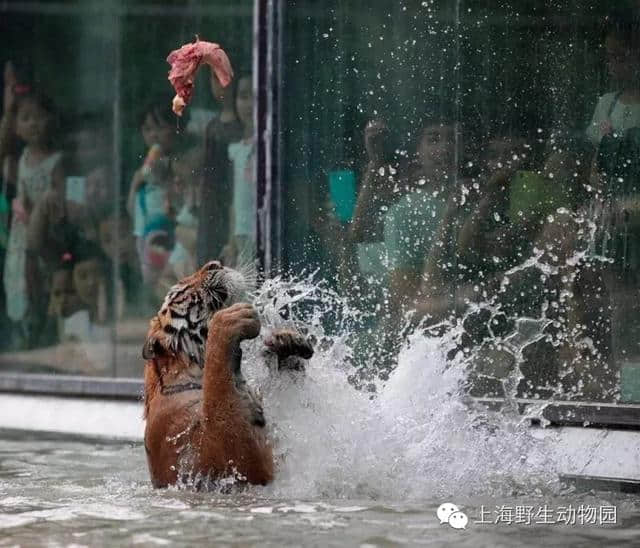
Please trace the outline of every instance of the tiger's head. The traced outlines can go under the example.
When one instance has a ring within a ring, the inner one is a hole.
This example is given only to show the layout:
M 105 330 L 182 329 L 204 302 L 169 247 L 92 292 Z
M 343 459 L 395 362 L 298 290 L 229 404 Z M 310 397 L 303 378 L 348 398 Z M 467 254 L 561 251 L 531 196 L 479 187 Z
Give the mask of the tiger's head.
M 232 304 L 249 288 L 246 278 L 238 271 L 225 267 L 218 261 L 210 261 L 195 273 L 183 279 L 172 287 L 167 294 L 159 311 L 151 320 L 147 339 L 143 347 L 142 355 L 145 360 L 160 358 L 175 357 L 189 367 L 197 366 L 201 370 L 204 366 L 204 355 L 209 321 L 215 312 Z

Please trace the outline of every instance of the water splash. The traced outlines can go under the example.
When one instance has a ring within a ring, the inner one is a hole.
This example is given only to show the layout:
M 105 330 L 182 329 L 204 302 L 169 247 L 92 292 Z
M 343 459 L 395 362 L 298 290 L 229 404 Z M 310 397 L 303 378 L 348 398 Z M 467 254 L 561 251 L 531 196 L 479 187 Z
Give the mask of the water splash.
M 399 327 L 399 352 L 389 377 L 372 379 L 372 390 L 358 389 L 352 381 L 355 367 L 363 365 L 358 342 L 371 327 L 371 313 L 364 313 L 313 274 L 287 279 L 280 277 L 265 282 L 252 297 L 263 321 L 263 338 L 273 327 L 295 327 L 316 340 L 316 351 L 304 374 L 277 371 L 264 354 L 262 339 L 244 343 L 244 373 L 249 383 L 261 392 L 278 462 L 278 478 L 265 492 L 276 497 L 419 500 L 427 493 L 433 496 L 559 492 L 557 469 L 560 458 L 553 435 L 537 436 L 530 427 L 531 417 L 545 422 L 542 414 L 548 402 L 531 400 L 523 411 L 520 398 L 524 380 L 525 350 L 540 342 L 589 345 L 585 337 L 569 339 L 557 317 L 558 309 L 571 302 L 569 288 L 578 265 L 600 260 L 586 251 L 596 229 L 581 216 L 567 220 L 568 212 L 558 210 L 557 219 L 575 223 L 576 231 L 584 229 L 585 245 L 562 255 L 551 245 L 534 246 L 530 257 L 503 273 L 497 294 L 478 302 L 469 302 L 465 315 L 430 328 L 409 318 Z M 469 396 L 469 379 L 474 375 L 500 381 L 504 403 L 500 411 L 492 411 Z M 509 311 L 509 300 L 521 293 L 524 278 L 538 280 L 541 298 L 526 314 Z M 475 346 L 463 343 L 469 336 L 467 321 L 482 315 L 488 336 Z M 508 363 L 501 371 L 478 372 L 483 350 L 503 355 Z M 551 393 L 551 399 L 563 395 L 560 385 L 533 386 Z M 558 282 L 553 290 L 543 289 L 549 279 Z M 578 383 L 572 393 L 580 395 L 583 387 Z M 546 331 L 550 325 L 558 331 L 552 336 Z M 376 341 L 367 333 L 367 343 Z
M 454 359 L 446 358 L 461 336 L 462 322 L 452 326 L 445 336 L 429 336 L 419 329 L 412 332 L 402 344 L 396 367 L 387 381 L 376 380 L 376 393 L 356 389 L 348 380 L 352 367 L 353 343 L 363 318 L 347 301 L 312 276 L 302 279 L 268 281 L 254 297 L 263 318 L 263 333 L 274 327 L 294 326 L 307 332 L 318 341 L 316 353 L 309 363 L 305 374 L 278 373 L 265 365 L 260 340 L 246 343 L 244 372 L 249 383 L 258 387 L 262 394 L 278 461 L 278 479 L 266 492 L 277 497 L 300 497 L 421 499 L 426 494 L 486 494 L 488 488 L 498 493 L 530 490 L 532 483 L 537 488 L 557 488 L 556 474 L 548 456 L 551 448 L 544 442 L 530 435 L 528 426 L 521 416 L 510 418 L 473 404 L 462 389 L 468 365 L 462 353 Z

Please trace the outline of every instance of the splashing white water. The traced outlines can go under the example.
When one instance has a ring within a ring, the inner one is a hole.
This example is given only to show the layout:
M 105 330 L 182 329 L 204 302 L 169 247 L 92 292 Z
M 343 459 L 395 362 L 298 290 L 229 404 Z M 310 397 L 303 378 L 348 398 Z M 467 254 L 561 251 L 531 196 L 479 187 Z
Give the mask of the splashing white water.
M 310 278 L 288 281 L 279 279 L 268 281 L 257 294 L 256 301 L 263 318 L 263 331 L 287 325 L 305 329 L 319 341 L 305 374 L 279 373 L 265 366 L 259 340 L 248 343 L 245 349 L 244 373 L 249 383 L 261 391 L 279 462 L 278 480 L 266 490 L 277 497 L 313 497 L 419 499 L 427 495 L 501 493 L 556 485 L 556 476 L 549 455 L 552 447 L 530 435 L 529 426 L 518 417 L 508 417 L 474 406 L 463 394 L 461 383 L 466 376 L 464 362 L 445 359 L 455 337 L 455 328 L 446 336 L 435 339 L 416 331 L 403 343 L 396 368 L 385 383 L 378 381 L 376 394 L 358 390 L 349 381 L 352 336 L 357 335 L 360 317 L 338 295 Z M 337 335 L 327 330 L 328 323 L 333 326 Z

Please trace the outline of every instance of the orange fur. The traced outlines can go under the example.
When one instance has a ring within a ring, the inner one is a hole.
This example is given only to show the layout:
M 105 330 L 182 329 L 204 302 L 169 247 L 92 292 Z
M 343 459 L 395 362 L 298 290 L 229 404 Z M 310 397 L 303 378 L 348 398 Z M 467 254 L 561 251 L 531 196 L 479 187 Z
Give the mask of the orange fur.
M 258 426 L 252 418 L 251 401 L 233 373 L 241 354 L 239 344 L 241 340 L 257 337 L 261 325 L 253 308 L 247 304 L 236 304 L 218 311 L 208 320 L 203 369 L 182 352 L 172 350 L 166 328 L 166 317 L 171 316 L 164 304 L 158 316 L 151 320 L 149 332 L 144 354 L 148 358 L 145 365 L 145 447 L 152 482 L 155 487 L 163 487 L 177 483 L 183 474 L 214 479 L 234 474 L 241 475 L 248 483 L 265 485 L 273 479 L 274 469 L 272 450 L 265 433 L 264 423 Z M 198 284 L 207 273 L 206 266 L 184 282 Z

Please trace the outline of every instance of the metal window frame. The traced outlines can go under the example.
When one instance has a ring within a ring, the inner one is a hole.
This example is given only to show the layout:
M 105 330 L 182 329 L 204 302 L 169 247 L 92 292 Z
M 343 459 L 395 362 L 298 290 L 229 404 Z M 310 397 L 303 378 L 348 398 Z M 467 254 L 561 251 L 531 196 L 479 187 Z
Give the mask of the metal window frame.
M 4 373 L 0 374 L 0 393 L 50 395 L 63 397 L 67 396 L 116 399 L 141 401 L 143 394 L 143 379 L 131 378 L 109 378 L 88 376 L 70 375 L 14 373 Z
M 254 109 L 256 152 L 257 220 L 258 263 L 261 273 L 266 276 L 273 275 L 282 266 L 283 252 L 283 183 L 282 179 L 283 151 L 281 144 L 282 128 L 282 103 L 281 99 L 283 76 L 282 70 L 283 64 L 282 35 L 284 11 L 285 7 L 282 0 L 255 0 L 253 53 L 254 71 L 253 79 L 254 93 Z
M 532 424 L 537 425 L 544 421 L 548 422 L 548 426 L 603 427 L 621 429 L 640 430 L 640 404 L 585 401 L 557 400 L 541 400 L 521 398 L 517 398 L 516 403 L 519 413 L 526 417 L 527 408 L 534 406 L 540 410 L 531 419 Z M 471 398 L 473 402 L 494 411 L 499 411 L 505 402 L 505 398 Z

